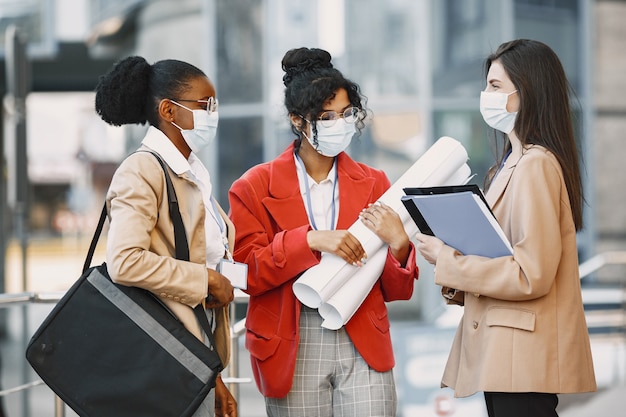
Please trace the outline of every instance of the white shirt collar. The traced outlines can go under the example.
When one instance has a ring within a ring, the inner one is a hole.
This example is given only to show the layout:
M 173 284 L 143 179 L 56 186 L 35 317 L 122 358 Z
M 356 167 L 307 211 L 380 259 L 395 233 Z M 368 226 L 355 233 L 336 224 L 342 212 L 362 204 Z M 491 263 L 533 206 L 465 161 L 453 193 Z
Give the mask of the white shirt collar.
M 191 171 L 191 164 L 181 153 L 165 134 L 154 126 L 150 126 L 142 142 L 142 144 L 158 153 L 170 168 L 178 175 Z M 189 158 L 197 158 L 192 152 Z
M 297 176 L 299 180 L 300 187 L 303 194 L 305 193 L 305 186 L 304 175 L 308 176 L 309 189 L 313 188 L 314 186 L 319 184 L 306 172 L 307 171 L 302 169 L 302 166 L 297 159 L 299 157 L 294 154 L 294 161 L 296 166 Z M 337 160 L 336 158 L 330 170 L 327 175 L 326 179 L 322 180 L 320 184 L 325 181 L 329 181 L 331 185 L 334 185 L 336 175 L 335 173 L 337 169 Z

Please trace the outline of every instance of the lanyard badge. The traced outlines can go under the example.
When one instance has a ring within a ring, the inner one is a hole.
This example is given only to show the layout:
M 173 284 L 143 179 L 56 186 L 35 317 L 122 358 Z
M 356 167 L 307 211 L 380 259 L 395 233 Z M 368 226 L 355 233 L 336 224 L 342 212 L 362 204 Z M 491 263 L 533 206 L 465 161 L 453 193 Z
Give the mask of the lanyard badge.
M 234 287 L 244 290 L 247 289 L 247 274 L 248 268 L 247 264 L 238 262 L 228 259 L 223 258 L 218 265 L 218 271 L 228 279 Z

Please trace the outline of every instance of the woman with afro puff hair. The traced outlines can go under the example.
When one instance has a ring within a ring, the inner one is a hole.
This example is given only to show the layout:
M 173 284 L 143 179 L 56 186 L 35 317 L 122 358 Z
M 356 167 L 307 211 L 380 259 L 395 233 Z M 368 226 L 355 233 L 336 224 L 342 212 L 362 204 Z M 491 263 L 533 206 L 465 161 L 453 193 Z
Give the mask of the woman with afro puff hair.
M 228 279 L 215 270 L 221 259 L 230 255 L 235 228 L 213 197 L 211 181 L 208 171 L 196 154 L 214 138 L 218 119 L 216 93 L 213 84 L 201 70 L 190 64 L 175 60 L 162 60 L 151 65 L 142 57 L 133 56 L 120 60 L 107 75 L 102 76 L 96 89 L 96 111 L 106 123 L 117 126 L 150 123 L 139 150 L 156 152 L 166 164 L 176 193 L 189 244 L 190 261 L 175 259 L 175 237 L 169 213 L 165 176 L 158 160 L 148 152 L 134 152 L 124 160 L 114 174 L 106 198 L 110 226 L 107 239 L 106 259 L 109 274 L 116 283 L 144 288 L 155 294 L 199 340 L 206 339 L 192 309 L 203 302 L 213 324 L 217 350 L 224 365 L 229 361 L 229 330 L 227 305 L 234 299 L 234 290 Z M 225 416 L 237 417 L 237 404 L 219 375 L 216 384 L 193 417 Z

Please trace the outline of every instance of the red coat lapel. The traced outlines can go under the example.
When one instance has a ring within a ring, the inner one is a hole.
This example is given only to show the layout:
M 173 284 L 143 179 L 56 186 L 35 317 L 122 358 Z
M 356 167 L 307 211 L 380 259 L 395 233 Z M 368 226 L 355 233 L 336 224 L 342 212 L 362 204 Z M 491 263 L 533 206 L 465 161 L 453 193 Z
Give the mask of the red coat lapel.
M 308 223 L 308 219 L 300 192 L 294 157 L 294 148 L 292 144 L 271 164 L 269 178 L 269 196 L 261 200 L 273 219 L 277 222 L 279 230 L 290 230 Z M 364 172 L 362 168 L 345 153 L 341 153 L 338 157 L 338 178 L 340 205 L 337 229 L 347 229 L 356 221 L 361 210 L 373 199 L 372 194 L 376 179 Z

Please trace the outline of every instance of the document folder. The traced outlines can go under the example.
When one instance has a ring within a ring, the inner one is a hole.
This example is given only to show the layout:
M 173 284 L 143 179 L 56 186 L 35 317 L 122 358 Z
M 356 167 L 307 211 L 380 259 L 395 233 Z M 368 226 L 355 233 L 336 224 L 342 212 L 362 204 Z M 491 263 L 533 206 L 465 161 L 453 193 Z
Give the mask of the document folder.
M 422 188 L 404 188 L 406 195 L 402 197 L 402 202 L 422 233 L 438 237 L 447 245 L 456 249 L 465 255 L 475 255 L 493 258 L 512 255 L 513 251 L 511 246 L 485 200 L 479 188 L 475 184 L 470 185 Z

